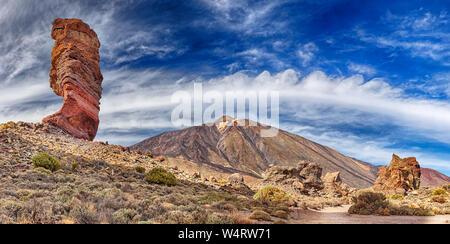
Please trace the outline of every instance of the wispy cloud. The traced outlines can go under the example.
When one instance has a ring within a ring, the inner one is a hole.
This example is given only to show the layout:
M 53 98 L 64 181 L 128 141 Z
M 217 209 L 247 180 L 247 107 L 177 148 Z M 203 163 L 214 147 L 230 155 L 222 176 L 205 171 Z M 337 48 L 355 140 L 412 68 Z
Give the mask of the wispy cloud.
M 398 51 L 407 52 L 414 57 L 420 57 L 437 61 L 444 65 L 450 65 L 450 48 L 447 44 L 450 40 L 450 36 L 447 31 L 450 17 L 445 11 L 434 14 L 423 9 L 418 9 L 404 16 L 394 14 L 389 11 L 381 18 L 380 22 L 387 30 L 380 33 L 370 33 L 360 26 L 356 27 L 355 31 L 360 40 L 370 43 L 376 44 L 379 48 L 389 48 L 394 52 Z
M 315 53 L 319 50 L 317 46 L 314 43 L 310 42 L 309 43 L 302 45 L 301 46 L 297 51 L 297 54 L 301 61 L 302 66 L 306 66 L 312 61 L 315 56 Z

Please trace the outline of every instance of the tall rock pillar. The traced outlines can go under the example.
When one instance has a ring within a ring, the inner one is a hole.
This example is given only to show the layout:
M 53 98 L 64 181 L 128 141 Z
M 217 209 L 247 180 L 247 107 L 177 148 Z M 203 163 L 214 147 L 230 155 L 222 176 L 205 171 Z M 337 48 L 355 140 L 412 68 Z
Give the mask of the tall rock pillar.
M 50 85 L 56 95 L 63 97 L 63 103 L 62 107 L 58 112 L 43 119 L 43 123 L 48 123 L 54 125 L 63 129 L 75 137 L 92 141 L 96 136 L 99 124 L 100 101 L 102 93 L 102 89 L 101 85 L 103 80 L 99 64 L 100 58 L 99 53 L 100 43 L 96 33 L 89 26 L 79 19 L 57 19 L 53 21 L 52 38 L 56 40 L 52 53 L 50 75 Z

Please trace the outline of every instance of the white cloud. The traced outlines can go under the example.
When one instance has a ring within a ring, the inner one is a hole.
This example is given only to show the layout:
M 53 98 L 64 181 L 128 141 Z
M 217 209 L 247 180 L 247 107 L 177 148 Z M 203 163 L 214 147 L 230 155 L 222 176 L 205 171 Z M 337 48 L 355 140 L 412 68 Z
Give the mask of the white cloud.
M 368 65 L 358 64 L 352 62 L 347 66 L 348 68 L 348 70 L 353 72 L 361 74 L 365 74 L 371 76 L 377 73 L 376 69 Z
M 300 59 L 301 59 L 302 63 L 303 66 L 307 66 L 313 59 L 315 57 L 315 53 L 319 50 L 317 46 L 314 43 L 310 42 L 308 43 L 303 45 L 297 50 L 297 54 Z

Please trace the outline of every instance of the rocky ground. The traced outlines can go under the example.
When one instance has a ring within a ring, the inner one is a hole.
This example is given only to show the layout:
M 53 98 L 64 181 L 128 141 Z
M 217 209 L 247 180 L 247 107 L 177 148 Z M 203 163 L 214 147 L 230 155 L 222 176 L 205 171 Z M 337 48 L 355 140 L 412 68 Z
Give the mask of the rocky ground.
M 315 212 L 309 211 L 350 204 L 353 189 L 343 186 L 336 175 L 324 176 L 324 186 L 317 182 L 317 177 L 311 180 L 305 170 L 313 175 L 319 175 L 316 167 L 303 167 L 305 178 L 292 181 L 281 177 L 279 182 L 265 183 L 283 186 L 286 182 L 298 189 L 309 189 L 309 182 L 315 182 L 312 192 L 308 190 L 308 195 L 286 189 L 290 196 L 288 201 L 269 203 L 253 199 L 254 193 L 264 185 L 256 183 L 248 187 L 239 177 L 230 181 L 208 178 L 185 171 L 166 161 L 119 146 L 101 142 L 91 142 L 75 138 L 54 126 L 38 123 L 11 123 L 0 125 L 0 223 L 185 223 L 210 224 L 243 223 L 303 223 L 299 215 L 313 217 Z M 444 194 L 445 203 L 433 202 L 433 195 L 434 188 L 423 188 L 411 192 L 402 199 L 389 199 L 395 204 L 423 207 L 433 210 L 435 214 L 450 214 L 449 196 Z M 136 172 L 136 166 L 144 167 L 146 173 L 153 168 L 165 168 L 176 176 L 178 184 L 172 187 L 145 182 L 145 173 Z M 49 153 L 59 160 L 62 167 L 53 173 L 34 167 L 31 162 L 32 158 L 42 152 Z M 292 172 L 299 169 L 289 168 Z M 332 217 L 328 223 L 333 223 Z
M 231 223 L 251 221 L 240 216 L 239 212 L 247 212 L 256 207 L 265 209 L 269 206 L 253 200 L 251 195 L 240 194 L 221 185 L 203 184 L 201 180 L 175 169 L 167 168 L 178 178 L 178 185 L 172 187 L 144 182 L 144 175 L 135 171 L 136 166 L 144 167 L 147 171 L 155 167 L 165 167 L 164 163 L 135 152 L 130 152 L 118 146 L 76 139 L 53 126 L 40 124 L 20 123 L 9 123 L 0 126 L 0 223 Z M 42 152 L 47 152 L 60 160 L 63 168 L 53 173 L 34 168 L 31 162 L 32 157 Z

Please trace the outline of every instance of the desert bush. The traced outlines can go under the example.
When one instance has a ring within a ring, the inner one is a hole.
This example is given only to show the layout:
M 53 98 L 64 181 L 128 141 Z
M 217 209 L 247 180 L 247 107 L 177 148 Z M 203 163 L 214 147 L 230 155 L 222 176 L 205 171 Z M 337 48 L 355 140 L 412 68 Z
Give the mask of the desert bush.
M 439 188 L 437 189 L 435 189 L 432 193 L 433 196 L 439 196 L 446 195 L 447 191 L 445 189 Z
M 79 163 L 72 163 L 71 166 L 72 171 L 77 171 L 75 170 L 79 169 L 80 165 L 79 167 Z
M 155 156 L 151 153 L 147 153 L 147 155 L 145 156 L 152 158 Z
M 389 211 L 388 206 L 389 208 L 389 203 L 386 199 L 385 195 L 383 193 L 379 193 L 370 191 L 366 191 L 358 194 L 352 198 L 353 204 L 349 209 L 347 213 L 353 214 L 370 215 L 374 214 L 385 215 Z
M 140 166 L 136 166 L 135 169 L 136 172 L 142 174 L 143 174 L 147 171 L 146 170 L 144 167 Z
M 447 202 L 448 201 L 444 198 L 446 197 L 440 196 L 434 196 L 431 200 L 432 202 L 441 203 L 442 203 L 442 204 Z
M 446 184 L 441 187 L 446 190 L 448 193 L 450 190 L 450 184 Z
M 61 168 L 60 164 L 58 160 L 52 156 L 46 153 L 41 153 L 32 158 L 32 164 L 37 168 L 41 167 L 49 170 L 53 172 L 54 172 Z
M 250 219 L 246 217 L 242 214 L 236 211 L 236 212 L 231 213 L 231 216 L 230 216 L 233 221 L 234 224 L 255 224 L 255 221 L 251 220 Z
M 35 171 L 40 173 L 43 174 L 50 174 L 53 172 L 45 168 L 41 167 L 38 167 L 34 169 Z
M 212 192 L 208 192 L 199 198 L 199 203 L 204 204 L 210 204 L 216 202 L 226 201 L 228 202 L 229 201 L 234 202 L 232 201 L 237 201 L 237 197 L 225 192 L 221 192 L 211 191 Z
M 177 182 L 176 178 L 173 174 L 162 168 L 155 168 L 149 171 L 144 179 L 149 183 L 162 184 L 170 186 L 173 186 L 177 184 Z
M 95 208 L 93 206 L 89 206 L 79 205 L 80 206 L 75 206 L 70 212 L 70 216 L 74 218 L 76 223 L 79 224 L 97 224 L 99 221 L 99 217 L 97 216 L 97 212 Z
M 1 124 L 0 126 L 0 130 L 3 130 L 12 129 L 16 128 L 16 124 L 13 122 L 11 121 L 4 124 Z
M 141 215 L 139 215 L 137 211 L 133 209 L 120 209 L 113 213 L 112 218 L 112 223 L 115 224 L 133 224 L 139 222 L 141 219 Z
M 432 211 L 430 210 L 418 207 L 413 207 L 405 206 L 395 207 L 391 206 L 390 205 L 389 210 L 390 215 L 409 216 L 432 216 L 434 215 Z
M 266 186 L 262 188 L 254 195 L 254 200 L 259 200 L 263 202 L 274 202 L 281 203 L 286 201 L 289 200 L 289 195 L 284 191 L 277 187 L 273 186 Z
M 226 215 L 216 214 L 218 213 L 211 213 L 213 214 L 209 214 L 208 216 L 205 224 L 234 224 L 234 222 L 232 218 Z
M 394 195 L 389 196 L 390 199 L 397 200 L 404 200 L 404 196 L 400 194 L 392 194 Z
M 258 220 L 271 221 L 271 218 L 269 214 L 261 210 L 256 210 L 254 211 L 253 211 L 249 217 L 251 219 Z
M 288 212 L 283 210 L 277 210 L 273 212 L 272 215 L 272 216 L 284 219 L 288 219 Z

